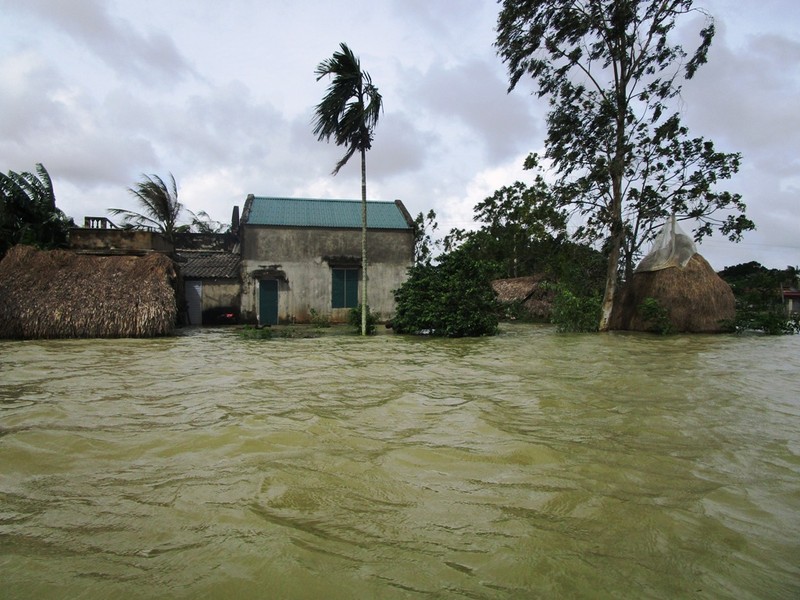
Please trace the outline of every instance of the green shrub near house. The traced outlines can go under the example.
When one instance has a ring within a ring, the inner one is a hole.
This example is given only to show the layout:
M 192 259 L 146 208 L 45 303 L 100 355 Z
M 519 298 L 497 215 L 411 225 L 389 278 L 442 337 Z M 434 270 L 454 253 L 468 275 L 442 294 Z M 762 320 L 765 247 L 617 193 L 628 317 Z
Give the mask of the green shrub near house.
M 356 333 L 361 333 L 362 325 L 362 320 L 361 313 L 362 315 L 361 305 L 358 305 L 350 310 L 348 317 L 348 323 L 356 328 Z M 369 306 L 367 306 L 366 330 L 365 331 L 366 335 L 373 335 L 376 331 L 377 318 L 375 314 L 370 311 Z
M 487 261 L 475 260 L 463 248 L 440 257 L 438 264 L 426 263 L 410 268 L 408 280 L 395 292 L 396 310 L 392 325 L 397 333 L 426 334 L 445 337 L 475 337 L 496 334 L 501 310 L 490 282 L 495 266 Z

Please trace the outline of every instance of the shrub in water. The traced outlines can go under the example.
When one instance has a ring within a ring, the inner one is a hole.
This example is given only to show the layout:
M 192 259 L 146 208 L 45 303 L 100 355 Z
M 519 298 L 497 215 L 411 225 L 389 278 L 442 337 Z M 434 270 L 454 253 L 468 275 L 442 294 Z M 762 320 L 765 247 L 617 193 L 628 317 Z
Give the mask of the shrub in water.
M 579 296 L 565 288 L 561 288 L 554 299 L 552 310 L 552 321 L 560 332 L 594 332 L 598 330 L 601 305 L 601 299 L 596 296 Z

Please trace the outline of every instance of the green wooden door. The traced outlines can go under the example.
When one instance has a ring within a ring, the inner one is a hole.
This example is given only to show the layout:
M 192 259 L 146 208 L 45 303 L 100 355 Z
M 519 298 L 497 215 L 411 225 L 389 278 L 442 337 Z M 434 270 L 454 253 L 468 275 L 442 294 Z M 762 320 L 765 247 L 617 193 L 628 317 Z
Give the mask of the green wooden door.
M 276 325 L 278 322 L 278 284 L 277 280 L 261 280 L 259 288 L 259 325 L 263 326 L 268 325 Z

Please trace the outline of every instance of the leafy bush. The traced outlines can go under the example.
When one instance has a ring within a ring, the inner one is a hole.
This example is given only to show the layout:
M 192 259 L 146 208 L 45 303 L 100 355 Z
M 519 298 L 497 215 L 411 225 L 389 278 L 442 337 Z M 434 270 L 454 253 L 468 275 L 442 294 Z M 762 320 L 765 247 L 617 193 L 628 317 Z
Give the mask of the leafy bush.
M 666 335 L 672 333 L 672 324 L 670 320 L 669 312 L 657 299 L 650 297 L 646 297 L 639 307 L 640 313 L 644 320 L 649 323 L 653 331 L 662 335 Z
M 800 314 L 787 315 L 781 303 L 770 307 L 739 306 L 732 324 L 732 329 L 738 333 L 749 331 L 760 331 L 767 335 L 783 335 L 800 333 Z
M 583 296 L 577 295 L 565 287 L 561 287 L 554 300 L 552 310 L 552 321 L 560 332 L 594 332 L 598 330 L 601 307 L 601 298 L 597 296 Z
M 327 328 L 331 326 L 330 319 L 329 315 L 319 313 L 315 308 L 311 308 L 309 312 L 310 316 L 310 322 L 314 327 L 321 328 Z
M 348 323 L 356 328 L 356 332 L 360 334 L 361 333 L 362 319 L 362 315 L 361 304 L 351 309 L 348 315 Z M 375 333 L 376 329 L 377 318 L 370 310 L 367 304 L 366 334 L 371 335 Z
M 736 318 L 728 325 L 737 332 L 760 331 L 768 335 L 796 334 L 800 332 L 800 315 L 787 315 L 780 292 L 781 288 L 791 288 L 798 283 L 798 267 L 788 267 L 784 270 L 768 269 L 757 262 L 752 262 L 727 267 L 718 274 L 730 285 L 736 298 Z
M 423 264 L 410 268 L 408 280 L 394 294 L 397 306 L 393 326 L 398 333 L 422 333 L 446 337 L 473 337 L 496 334 L 498 327 L 500 308 L 489 280 L 495 265 L 488 262 L 473 259 L 466 251 L 459 249 L 440 257 L 437 264 Z

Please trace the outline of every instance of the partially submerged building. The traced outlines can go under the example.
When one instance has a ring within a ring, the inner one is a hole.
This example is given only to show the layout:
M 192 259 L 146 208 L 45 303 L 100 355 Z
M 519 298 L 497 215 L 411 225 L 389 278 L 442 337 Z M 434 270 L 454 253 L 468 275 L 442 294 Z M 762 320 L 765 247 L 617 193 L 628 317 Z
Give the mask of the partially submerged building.
M 183 284 L 183 320 L 186 325 L 213 325 L 239 322 L 241 287 L 241 270 L 240 249 L 237 233 L 238 227 L 226 233 L 179 233 L 175 235 L 176 259 Z
M 5 256 L 0 269 L 0 337 L 25 338 L 70 337 L 138 337 L 170 334 L 176 325 L 206 325 L 241 322 L 263 325 L 309 322 L 315 313 L 334 322 L 346 322 L 350 310 L 361 303 L 361 201 L 262 197 L 249 196 L 246 200 L 241 220 L 235 207 L 230 232 L 218 234 L 176 233 L 171 241 L 155 231 L 118 228 L 105 217 L 86 217 L 83 227 L 70 230 L 70 249 L 42 253 L 29 247 L 16 247 Z M 367 242 L 369 307 L 379 320 L 388 320 L 395 311 L 393 292 L 406 280 L 408 268 L 413 265 L 414 223 L 402 203 L 369 201 Z
M 313 312 L 327 317 L 333 322 L 346 322 L 349 311 L 360 303 L 361 270 L 361 201 L 260 197 L 249 195 L 244 206 L 240 225 L 242 290 L 241 295 L 241 320 L 265 325 L 309 321 Z M 413 265 L 414 237 L 413 221 L 400 200 L 392 202 L 368 201 L 367 206 L 367 250 L 368 304 L 379 320 L 390 318 L 395 309 L 393 292 L 407 279 L 407 269 Z

